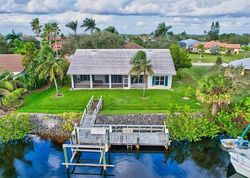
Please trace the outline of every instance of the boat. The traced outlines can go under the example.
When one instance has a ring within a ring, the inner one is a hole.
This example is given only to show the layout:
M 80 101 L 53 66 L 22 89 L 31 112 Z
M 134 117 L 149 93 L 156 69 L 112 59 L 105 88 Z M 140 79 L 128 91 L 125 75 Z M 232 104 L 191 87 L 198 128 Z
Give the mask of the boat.
M 222 145 L 226 148 L 227 148 L 231 149 L 237 146 L 239 146 L 243 148 L 250 147 L 248 146 L 249 141 L 245 140 L 243 140 L 243 139 L 247 132 L 250 127 L 250 124 L 248 124 L 248 125 L 242 134 L 240 138 L 239 136 L 239 139 L 222 139 L 220 140 Z
M 249 177 L 250 177 L 250 149 L 244 149 L 236 147 L 229 151 L 230 156 L 230 160 L 235 169 L 236 172 L 244 176 Z
M 247 144 L 249 141 L 245 140 L 240 140 L 240 143 L 239 141 L 238 143 L 239 139 L 222 139 L 220 140 L 222 145 L 222 146 L 226 148 L 231 149 L 235 147 L 236 147 L 237 144 L 239 144 L 243 146 Z

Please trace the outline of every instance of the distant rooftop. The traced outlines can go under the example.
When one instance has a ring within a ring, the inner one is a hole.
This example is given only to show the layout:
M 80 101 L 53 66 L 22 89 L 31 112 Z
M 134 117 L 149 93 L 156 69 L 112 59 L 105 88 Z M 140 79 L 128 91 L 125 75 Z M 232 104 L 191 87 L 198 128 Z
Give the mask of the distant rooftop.
M 126 49 L 143 49 L 145 48 L 141 46 L 134 42 L 129 42 L 125 44 L 124 47 Z

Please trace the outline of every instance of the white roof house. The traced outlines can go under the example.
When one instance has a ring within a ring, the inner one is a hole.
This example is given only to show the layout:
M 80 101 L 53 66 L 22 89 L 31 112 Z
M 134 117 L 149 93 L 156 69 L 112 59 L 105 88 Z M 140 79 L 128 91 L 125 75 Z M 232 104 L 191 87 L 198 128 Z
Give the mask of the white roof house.
M 145 51 L 148 59 L 152 61 L 154 72 L 154 76 L 147 76 L 147 88 L 164 88 L 168 89 L 171 88 L 172 82 L 172 76 L 176 74 L 175 68 L 173 62 L 169 49 L 77 49 L 74 55 L 71 56 L 71 61 L 70 66 L 68 71 L 68 75 L 71 75 L 72 85 L 72 89 L 81 88 L 139 88 L 143 86 L 143 75 L 138 79 L 137 77 L 129 75 L 129 72 L 132 67 L 130 63 L 131 58 L 140 50 Z

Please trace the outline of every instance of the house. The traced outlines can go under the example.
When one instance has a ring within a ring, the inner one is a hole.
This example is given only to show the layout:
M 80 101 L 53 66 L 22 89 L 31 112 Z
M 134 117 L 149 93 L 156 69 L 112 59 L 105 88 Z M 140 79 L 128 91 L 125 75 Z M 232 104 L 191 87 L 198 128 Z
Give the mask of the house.
M 122 88 L 126 89 L 133 88 L 142 88 L 144 84 L 142 74 L 139 78 L 135 76 L 128 74 L 132 66 L 130 63 L 131 58 L 140 50 L 136 49 L 77 49 L 74 55 L 71 56 L 71 61 L 68 73 L 71 77 L 72 89 L 95 88 Z M 152 62 L 154 70 L 154 75 L 147 77 L 146 87 L 152 89 L 170 89 L 172 86 L 172 76 L 176 74 L 175 68 L 173 62 L 169 49 L 140 49 L 146 52 L 147 56 Z
M 60 50 L 62 48 L 63 42 L 64 41 L 56 41 L 58 42 L 54 42 L 51 46 L 51 47 L 54 52 Z
M 191 52 L 199 52 L 198 48 L 199 44 L 203 44 L 205 49 L 204 53 L 211 53 L 211 48 L 216 46 L 220 47 L 224 47 L 232 51 L 232 53 L 237 54 L 239 53 L 240 49 L 240 44 L 232 44 L 224 43 L 217 41 L 211 41 L 207 42 L 204 42 L 196 44 L 193 47 L 193 51 Z
M 17 54 L 0 54 L 0 71 L 6 71 L 13 72 L 14 75 L 16 75 L 22 72 L 23 72 L 24 68 L 22 64 L 22 61 L 23 57 L 21 55 Z
M 242 67 L 246 70 L 250 71 L 250 58 L 245 58 L 243 59 L 231 61 L 228 65 L 228 66 L 241 67 Z
M 143 49 L 145 48 L 141 46 L 134 42 L 129 42 L 125 44 L 124 47 L 126 49 Z
M 192 51 L 193 46 L 196 44 L 200 43 L 200 42 L 194 39 L 184 39 L 186 40 L 182 40 L 177 43 L 183 48 L 187 50 L 191 50 Z

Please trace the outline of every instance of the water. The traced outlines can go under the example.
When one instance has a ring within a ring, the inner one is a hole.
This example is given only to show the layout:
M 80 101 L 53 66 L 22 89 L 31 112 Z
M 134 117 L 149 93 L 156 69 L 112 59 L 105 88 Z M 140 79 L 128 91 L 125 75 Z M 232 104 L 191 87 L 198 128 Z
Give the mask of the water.
M 173 142 L 171 146 L 170 151 L 166 153 L 163 151 L 133 153 L 129 153 L 119 150 L 113 150 L 107 157 L 107 161 L 111 160 L 111 164 L 115 164 L 115 168 L 108 168 L 106 176 L 100 175 L 102 172 L 101 168 L 88 168 L 78 167 L 74 170 L 75 174 L 67 176 L 65 167 L 61 165 L 64 159 L 61 145 L 56 144 L 49 140 L 44 140 L 38 137 L 33 137 L 30 142 L 8 145 L 0 148 L 0 177 L 22 177 L 27 178 L 34 177 L 38 178 L 43 177 L 51 177 L 55 178 L 60 177 L 104 177 L 127 178 L 161 178 L 165 177 L 176 178 L 194 178 L 199 177 L 206 178 L 211 177 L 220 178 L 227 177 L 229 173 L 233 171 L 233 169 L 229 164 L 230 162 L 228 153 L 221 150 L 219 146 L 219 139 L 209 140 L 193 143 L 179 143 Z M 100 159 L 96 153 L 82 154 L 81 159 Z

